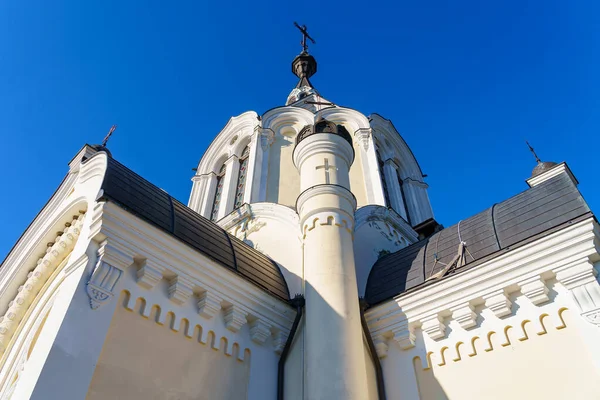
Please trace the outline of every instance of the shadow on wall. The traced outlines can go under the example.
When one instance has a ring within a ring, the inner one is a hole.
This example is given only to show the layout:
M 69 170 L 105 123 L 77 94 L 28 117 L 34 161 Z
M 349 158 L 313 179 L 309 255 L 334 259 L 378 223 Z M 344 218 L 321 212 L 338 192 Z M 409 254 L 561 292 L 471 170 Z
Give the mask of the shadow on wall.
M 441 385 L 435 376 L 432 368 L 427 369 L 423 367 L 428 364 L 426 360 L 424 363 L 418 355 L 413 358 L 413 366 L 416 376 L 420 399 L 443 400 L 449 399 Z

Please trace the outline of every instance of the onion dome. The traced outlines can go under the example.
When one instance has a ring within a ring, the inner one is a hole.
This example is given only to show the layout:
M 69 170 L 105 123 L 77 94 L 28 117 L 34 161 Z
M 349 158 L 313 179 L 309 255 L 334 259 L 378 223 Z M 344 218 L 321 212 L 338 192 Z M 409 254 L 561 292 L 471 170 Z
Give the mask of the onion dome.
M 317 72 L 317 63 L 314 57 L 303 51 L 300 55 L 296 56 L 292 63 L 292 71 L 299 79 L 298 83 L 287 98 L 286 105 L 296 102 L 313 94 L 317 94 L 316 90 L 308 79 Z
M 90 145 L 90 149 L 91 148 L 97 152 L 103 151 L 104 152 L 108 155 L 107 156 L 112 158 L 112 154 L 106 146 L 101 144 L 93 144 L 95 145 Z
M 529 149 L 534 156 L 537 162 L 537 164 L 532 171 L 532 175 L 531 176 L 532 178 L 541 174 L 548 171 L 558 164 L 554 162 L 543 162 L 537 155 L 537 154 L 531 145 L 526 141 L 527 146 L 528 145 Z
M 534 177 L 548 171 L 558 164 L 554 162 L 545 162 L 539 161 L 537 165 L 533 169 L 531 177 Z

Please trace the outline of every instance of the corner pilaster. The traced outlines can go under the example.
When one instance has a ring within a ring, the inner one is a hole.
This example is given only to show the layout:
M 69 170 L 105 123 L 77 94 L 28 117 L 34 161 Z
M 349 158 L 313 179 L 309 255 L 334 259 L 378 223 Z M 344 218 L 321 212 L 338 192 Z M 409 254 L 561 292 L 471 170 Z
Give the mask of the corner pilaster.
M 600 327 L 600 286 L 596 278 L 597 272 L 592 264 L 589 260 L 586 259 L 555 269 L 556 278 L 565 288 L 569 290 L 575 302 L 580 309 L 582 317 L 590 323 Z

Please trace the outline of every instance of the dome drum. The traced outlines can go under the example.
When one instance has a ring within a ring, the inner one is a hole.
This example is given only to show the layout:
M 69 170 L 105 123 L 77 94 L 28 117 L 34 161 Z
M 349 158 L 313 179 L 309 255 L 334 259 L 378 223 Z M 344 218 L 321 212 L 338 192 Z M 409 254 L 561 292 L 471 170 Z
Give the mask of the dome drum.
M 327 133 L 340 136 L 344 139 L 352 146 L 352 138 L 346 128 L 341 125 L 336 125 L 335 123 L 325 120 L 321 120 L 313 125 L 308 125 L 303 128 L 299 133 L 296 138 L 296 146 L 303 140 L 312 135 L 317 134 L 323 133 Z

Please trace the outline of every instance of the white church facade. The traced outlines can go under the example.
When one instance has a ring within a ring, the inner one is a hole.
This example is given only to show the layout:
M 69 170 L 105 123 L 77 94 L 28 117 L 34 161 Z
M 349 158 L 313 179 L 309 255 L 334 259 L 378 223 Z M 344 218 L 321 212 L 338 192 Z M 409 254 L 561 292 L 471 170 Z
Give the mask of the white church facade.
M 132 399 L 279 400 L 600 399 L 600 230 L 596 219 L 577 188 L 578 182 L 566 163 L 538 162 L 524 191 L 446 229 L 435 221 L 423 174 L 412 151 L 391 122 L 378 114 L 366 115 L 323 99 L 309 80 L 318 66 L 305 49 L 291 64 L 299 81 L 283 105 L 259 114 L 250 111 L 231 118 L 206 151 L 197 168 L 187 206 L 119 163 L 104 145 L 85 145 L 72 160 L 63 182 L 11 250 L 0 269 L 0 399 Z

